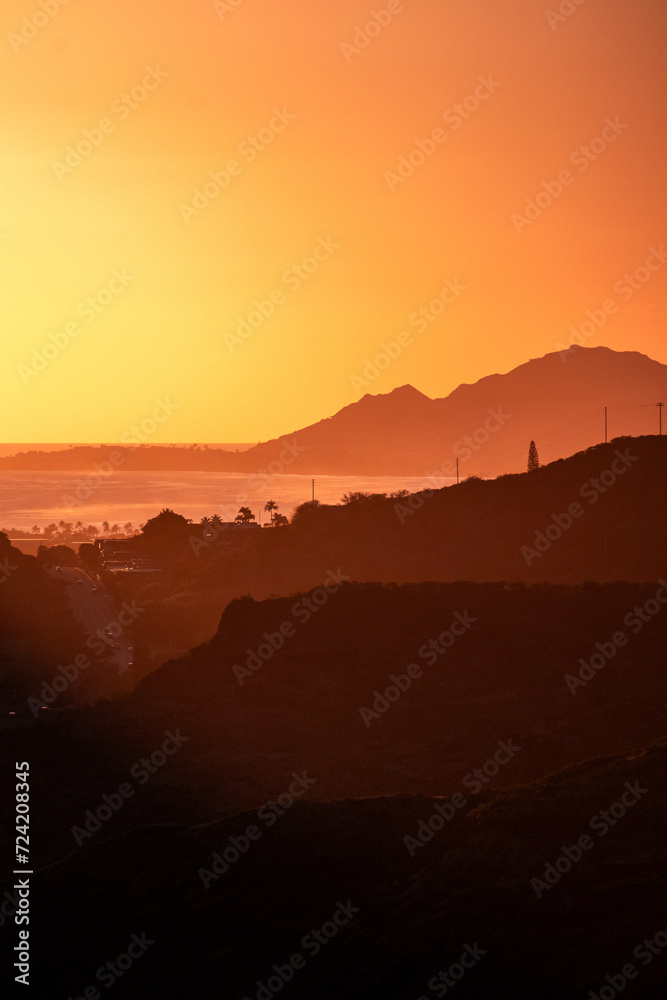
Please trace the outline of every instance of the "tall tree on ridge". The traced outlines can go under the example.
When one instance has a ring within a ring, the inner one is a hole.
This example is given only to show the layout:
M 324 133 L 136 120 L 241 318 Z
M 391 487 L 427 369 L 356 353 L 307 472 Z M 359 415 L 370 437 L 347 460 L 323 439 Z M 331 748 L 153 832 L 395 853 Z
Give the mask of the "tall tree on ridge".
M 537 449 L 534 441 L 530 442 L 528 457 L 527 471 L 530 472 L 540 468 L 540 464 Z

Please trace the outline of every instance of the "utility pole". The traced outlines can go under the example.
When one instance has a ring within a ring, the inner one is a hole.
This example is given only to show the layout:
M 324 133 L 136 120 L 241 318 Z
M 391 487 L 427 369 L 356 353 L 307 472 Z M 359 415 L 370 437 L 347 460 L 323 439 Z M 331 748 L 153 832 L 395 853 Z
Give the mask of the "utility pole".
M 312 500 L 313 504 L 315 500 L 315 481 L 316 480 L 312 479 Z
M 456 470 L 457 480 L 457 484 L 459 484 L 459 458 L 457 458 L 456 461 Z
M 659 410 L 659 434 L 661 437 L 662 431 L 662 409 L 664 405 L 664 402 L 659 402 L 661 403 L 656 404 Z
M 604 407 L 605 430 L 605 445 L 608 441 L 607 424 L 607 406 Z

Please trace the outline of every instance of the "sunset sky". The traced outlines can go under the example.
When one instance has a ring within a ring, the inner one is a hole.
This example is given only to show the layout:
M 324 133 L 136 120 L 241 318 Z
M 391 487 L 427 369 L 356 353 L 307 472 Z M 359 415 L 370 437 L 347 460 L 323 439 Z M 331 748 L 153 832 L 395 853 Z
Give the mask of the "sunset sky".
M 155 434 L 155 442 L 257 441 L 310 424 L 360 397 L 410 383 L 432 397 L 557 349 L 592 311 L 604 324 L 585 343 L 641 351 L 667 364 L 667 261 L 665 139 L 667 9 L 663 0 L 585 0 L 579 5 L 547 0 L 379 0 L 374 6 L 364 0 L 90 0 L 5 0 L 0 11 L 3 182 L 0 191 L 2 350 L 0 401 L 4 441 L 114 441 L 166 399 L 175 409 Z M 375 379 L 364 367 L 382 348 L 395 341 L 397 357 Z M 441 314 L 420 322 L 418 313 L 447 288 Z M 256 311 L 250 337 L 239 336 L 239 320 Z M 542 193 L 532 221 L 526 219 L 526 201 Z M 211 173 L 227 183 L 221 192 Z

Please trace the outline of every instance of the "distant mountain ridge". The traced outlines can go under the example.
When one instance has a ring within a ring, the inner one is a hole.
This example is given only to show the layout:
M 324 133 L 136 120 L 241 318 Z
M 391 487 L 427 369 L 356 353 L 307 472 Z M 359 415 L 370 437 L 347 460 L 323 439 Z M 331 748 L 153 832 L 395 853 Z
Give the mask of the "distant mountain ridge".
M 667 367 L 637 352 L 616 352 L 604 347 L 588 348 L 574 347 L 567 352 L 556 352 L 531 360 L 506 374 L 489 375 L 472 384 L 462 384 L 445 398 L 430 399 L 408 384 L 381 396 L 366 395 L 329 418 L 297 432 L 296 439 L 305 450 L 292 470 L 327 474 L 356 473 L 370 475 L 455 475 L 458 457 L 461 476 L 472 474 L 489 477 L 525 470 L 529 443 L 535 439 L 541 462 L 548 463 L 604 441 L 604 406 L 608 407 L 608 438 L 658 433 L 658 417 L 655 406 L 667 393 Z M 268 441 L 247 453 L 258 465 L 277 445 Z
M 260 473 L 274 463 L 270 471 L 311 475 L 455 476 L 457 458 L 461 477 L 473 474 L 486 477 L 525 470 L 529 441 L 535 440 L 541 462 L 548 463 L 604 441 L 604 407 L 608 407 L 608 438 L 658 433 L 656 405 L 667 396 L 667 366 L 636 352 L 616 352 L 604 347 L 572 347 L 568 352 L 555 352 L 527 362 L 507 373 L 486 376 L 472 384 L 462 384 L 446 397 L 432 399 L 408 384 L 383 394 L 367 394 L 331 416 L 281 438 L 270 440 L 239 453 L 213 448 L 190 448 L 140 444 L 132 446 L 77 447 L 57 452 L 25 452 L 9 458 L 0 458 L 0 470 L 88 470 L 94 462 L 105 461 L 116 451 L 114 466 L 123 471 L 203 471 Z

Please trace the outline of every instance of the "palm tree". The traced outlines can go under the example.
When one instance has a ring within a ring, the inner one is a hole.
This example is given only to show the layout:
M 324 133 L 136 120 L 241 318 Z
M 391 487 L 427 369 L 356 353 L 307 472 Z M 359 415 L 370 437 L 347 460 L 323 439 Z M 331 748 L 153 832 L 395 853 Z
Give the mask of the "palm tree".
M 109 534 L 110 532 L 110 527 L 109 522 L 105 520 L 105 521 L 102 522 L 102 529 L 105 534 Z
M 34 525 L 31 530 L 31 534 L 35 535 L 39 535 L 41 533 L 40 529 L 38 525 Z
M 132 522 L 127 522 L 123 527 L 125 534 L 129 536 L 134 534 L 135 529 Z
M 111 528 L 111 532 L 112 534 L 116 534 L 120 533 L 121 529 L 120 530 L 120 525 L 115 523 L 116 524 L 113 524 Z
M 222 518 L 218 514 L 214 514 L 211 519 L 211 523 L 215 528 L 220 529 L 222 528 L 223 524 Z
M 79 532 L 83 532 L 84 531 L 84 527 L 83 522 L 80 520 L 76 522 L 75 527 L 75 531 Z
M 255 520 L 255 517 L 250 508 L 244 506 L 240 508 L 235 520 L 241 523 L 248 523 Z
M 275 518 L 275 513 L 278 509 L 278 505 L 272 500 L 269 500 L 265 505 L 263 510 L 270 513 L 271 517 L 270 519 L 272 524 L 274 524 Z
M 289 521 L 287 517 L 282 514 L 276 514 L 274 518 L 273 523 L 274 527 L 283 527 L 289 525 Z
M 206 527 L 212 524 L 212 520 L 210 517 L 206 516 L 202 518 L 200 522 L 202 526 Z
M 97 536 L 98 530 L 97 532 L 97 527 L 94 525 L 88 525 L 86 529 L 86 534 L 92 537 L 93 536 Z

